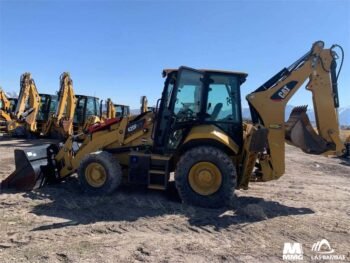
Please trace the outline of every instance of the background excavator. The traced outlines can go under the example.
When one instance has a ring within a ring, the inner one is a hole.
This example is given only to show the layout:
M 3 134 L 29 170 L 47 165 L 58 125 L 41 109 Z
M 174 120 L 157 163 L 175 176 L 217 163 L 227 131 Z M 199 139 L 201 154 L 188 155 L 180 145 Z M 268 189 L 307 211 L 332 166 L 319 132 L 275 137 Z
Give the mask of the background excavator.
M 0 131 L 2 132 L 6 132 L 7 128 L 7 122 L 11 121 L 11 114 L 14 110 L 13 102 L 17 102 L 13 100 L 12 101 L 8 98 L 2 88 L 0 86 Z
M 73 121 L 76 105 L 76 99 L 74 93 L 73 86 L 73 82 L 68 72 L 63 72 L 60 77 L 60 87 L 58 93 L 58 100 L 56 103 L 57 105 L 54 112 L 48 116 L 47 120 L 45 124 L 42 128 L 42 135 L 60 139 L 68 137 L 69 135 L 73 135 Z
M 15 109 L 12 113 L 12 118 L 6 122 L 7 124 L 7 130 L 11 135 L 18 136 L 24 136 L 28 137 L 35 136 L 39 136 L 41 133 L 43 128 L 46 124 L 50 114 L 54 112 L 56 107 L 57 101 L 57 96 L 48 94 L 39 94 L 34 81 L 32 78 L 30 73 L 24 73 L 21 77 L 20 85 L 21 85 L 19 96 L 17 101 L 14 101 L 16 105 Z
M 289 67 L 282 70 L 253 92 L 247 96 L 252 116 L 252 123 L 242 123 L 240 87 L 246 80 L 247 74 L 239 72 L 211 70 L 197 70 L 185 67 L 164 70 L 165 83 L 161 98 L 157 103 L 156 112 L 147 111 L 134 118 L 117 118 L 107 124 L 96 125 L 88 129 L 84 141 L 78 143 L 75 136 L 70 136 L 63 145 L 50 144 L 23 150 L 15 150 L 16 171 L 1 183 L 2 188 L 12 187 L 28 190 L 42 186 L 50 182 L 55 182 L 77 172 L 83 190 L 91 194 L 107 194 L 113 192 L 121 183 L 123 175 L 128 183 L 142 184 L 152 189 L 166 189 L 173 171 L 177 190 L 183 202 L 194 205 L 208 207 L 220 207 L 231 203 L 234 189 L 247 189 L 251 179 L 265 181 L 277 179 L 285 172 L 285 142 L 292 144 L 309 154 L 344 155 L 346 145 L 340 140 L 337 111 L 338 101 L 336 62 L 335 45 L 326 50 L 321 40 L 312 45 L 312 49 Z M 307 80 L 306 90 L 311 91 L 316 118 L 316 126 L 314 130 L 306 114 L 306 106 L 294 109 L 288 121 L 284 119 L 285 107 L 288 101 L 302 85 Z
M 148 106 L 148 100 L 146 96 L 141 96 L 140 102 L 141 104 L 140 112 L 143 113 L 144 113 L 148 111 L 155 111 L 155 107 L 152 107 Z
M 29 133 L 33 133 L 37 132 L 36 117 L 39 110 L 40 100 L 40 96 L 38 92 L 34 81 L 32 78 L 30 73 L 23 73 L 20 79 L 20 91 L 16 108 L 15 112 L 13 114 L 13 118 L 7 124 L 7 130 L 10 134 L 15 135 L 23 136 Z
M 130 114 L 130 107 L 127 105 L 118 104 L 114 104 L 112 100 L 109 98 L 108 98 L 105 103 L 105 106 L 101 100 L 100 107 L 100 119 L 103 121 L 107 119 L 112 119 L 118 117 L 118 118 L 123 117 L 128 117 Z
M 126 105 L 118 104 L 114 104 L 115 113 L 115 117 L 120 118 L 125 117 L 129 117 L 130 115 L 130 106 Z

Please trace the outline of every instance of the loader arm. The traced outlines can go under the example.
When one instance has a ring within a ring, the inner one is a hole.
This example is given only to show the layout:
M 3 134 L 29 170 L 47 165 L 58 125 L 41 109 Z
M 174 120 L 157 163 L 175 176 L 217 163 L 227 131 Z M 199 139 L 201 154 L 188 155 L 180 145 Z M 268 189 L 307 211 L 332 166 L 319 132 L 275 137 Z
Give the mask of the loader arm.
M 336 78 L 336 61 L 337 55 L 333 50 L 333 46 L 329 49 L 324 49 L 324 43 L 321 41 L 314 43 L 311 50 L 288 68 L 285 68 L 256 90 L 248 95 L 247 98 L 251 111 L 253 123 L 262 125 L 268 130 L 267 149 L 266 153 L 260 155 L 259 160 L 262 172 L 262 180 L 266 181 L 279 178 L 285 172 L 285 138 L 290 143 L 300 148 L 307 153 L 320 154 L 335 154 L 339 156 L 344 153 L 345 147 L 339 136 L 339 128 L 337 108 L 338 108 L 338 96 Z M 285 124 L 285 109 L 288 102 L 302 85 L 307 81 L 306 89 L 311 91 L 317 127 L 316 131 L 311 125 L 306 114 L 306 107 L 301 107 L 294 109 L 290 118 Z

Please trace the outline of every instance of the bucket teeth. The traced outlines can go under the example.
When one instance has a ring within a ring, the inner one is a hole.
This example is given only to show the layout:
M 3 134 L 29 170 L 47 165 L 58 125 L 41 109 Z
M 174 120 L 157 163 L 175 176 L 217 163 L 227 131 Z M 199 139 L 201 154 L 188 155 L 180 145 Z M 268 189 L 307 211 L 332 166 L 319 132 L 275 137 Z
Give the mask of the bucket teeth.
M 291 113 L 291 115 L 294 113 L 300 113 L 305 112 L 306 114 L 308 105 L 304 105 L 300 106 L 294 107 Z

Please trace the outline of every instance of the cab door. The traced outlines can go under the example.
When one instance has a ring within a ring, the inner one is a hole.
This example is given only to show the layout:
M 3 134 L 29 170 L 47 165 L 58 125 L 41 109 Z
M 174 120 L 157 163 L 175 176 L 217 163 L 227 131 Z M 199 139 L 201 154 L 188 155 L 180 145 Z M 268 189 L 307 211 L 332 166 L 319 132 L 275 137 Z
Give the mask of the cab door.
M 174 142 L 171 138 L 173 138 L 176 131 L 181 130 L 181 128 L 189 125 L 190 123 L 198 121 L 202 106 L 203 96 L 203 84 L 204 74 L 201 72 L 191 68 L 184 67 L 180 67 L 175 77 L 172 73 L 166 79 L 161 101 L 157 116 L 156 129 L 154 135 L 154 143 L 155 151 L 163 152 L 177 148 L 178 141 Z

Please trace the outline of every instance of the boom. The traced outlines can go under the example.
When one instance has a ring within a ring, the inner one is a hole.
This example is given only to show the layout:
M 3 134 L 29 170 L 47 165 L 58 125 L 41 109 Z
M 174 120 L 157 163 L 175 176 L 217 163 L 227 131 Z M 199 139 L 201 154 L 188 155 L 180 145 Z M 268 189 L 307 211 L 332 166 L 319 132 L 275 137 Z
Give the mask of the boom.
M 13 132 L 19 127 L 25 127 L 26 130 L 30 132 L 36 132 L 36 117 L 38 113 L 39 109 L 40 101 L 40 97 L 38 92 L 34 81 L 32 78 L 30 73 L 25 73 L 21 75 L 20 84 L 20 92 L 16 108 L 14 115 L 15 119 L 9 122 L 8 127 L 8 132 Z
M 107 112 L 106 117 L 107 119 L 111 119 L 116 117 L 116 111 L 113 103 L 111 99 L 109 97 L 106 102 Z
M 5 93 L 0 86 L 0 101 L 1 105 L 0 110 L 3 110 L 7 112 L 10 110 L 11 103 L 8 99 Z
M 73 134 L 73 121 L 76 105 L 76 99 L 74 93 L 73 86 L 73 82 L 68 72 L 63 72 L 60 77 L 60 88 L 58 94 L 58 105 L 55 114 L 50 116 L 47 124 L 43 132 L 44 135 L 49 135 L 50 133 L 56 136 L 63 137 L 67 137 Z
M 338 100 L 336 62 L 337 55 L 334 51 L 334 45 L 329 49 L 324 49 L 324 44 L 321 40 L 313 44 L 312 49 L 288 68 L 285 68 L 264 84 L 253 92 L 247 96 L 252 116 L 253 123 L 263 125 L 268 131 L 267 152 L 259 157 L 259 161 L 262 171 L 262 179 L 265 181 L 279 178 L 285 172 L 285 138 L 290 143 L 300 148 L 307 153 L 328 155 L 335 154 L 339 156 L 344 154 L 345 147 L 339 136 L 339 126 L 337 109 L 339 105 Z M 311 125 L 306 114 L 306 107 L 301 107 L 294 109 L 288 122 L 285 124 L 285 107 L 288 102 L 302 85 L 307 79 L 306 89 L 312 93 L 313 106 L 315 111 L 316 123 L 316 131 Z

